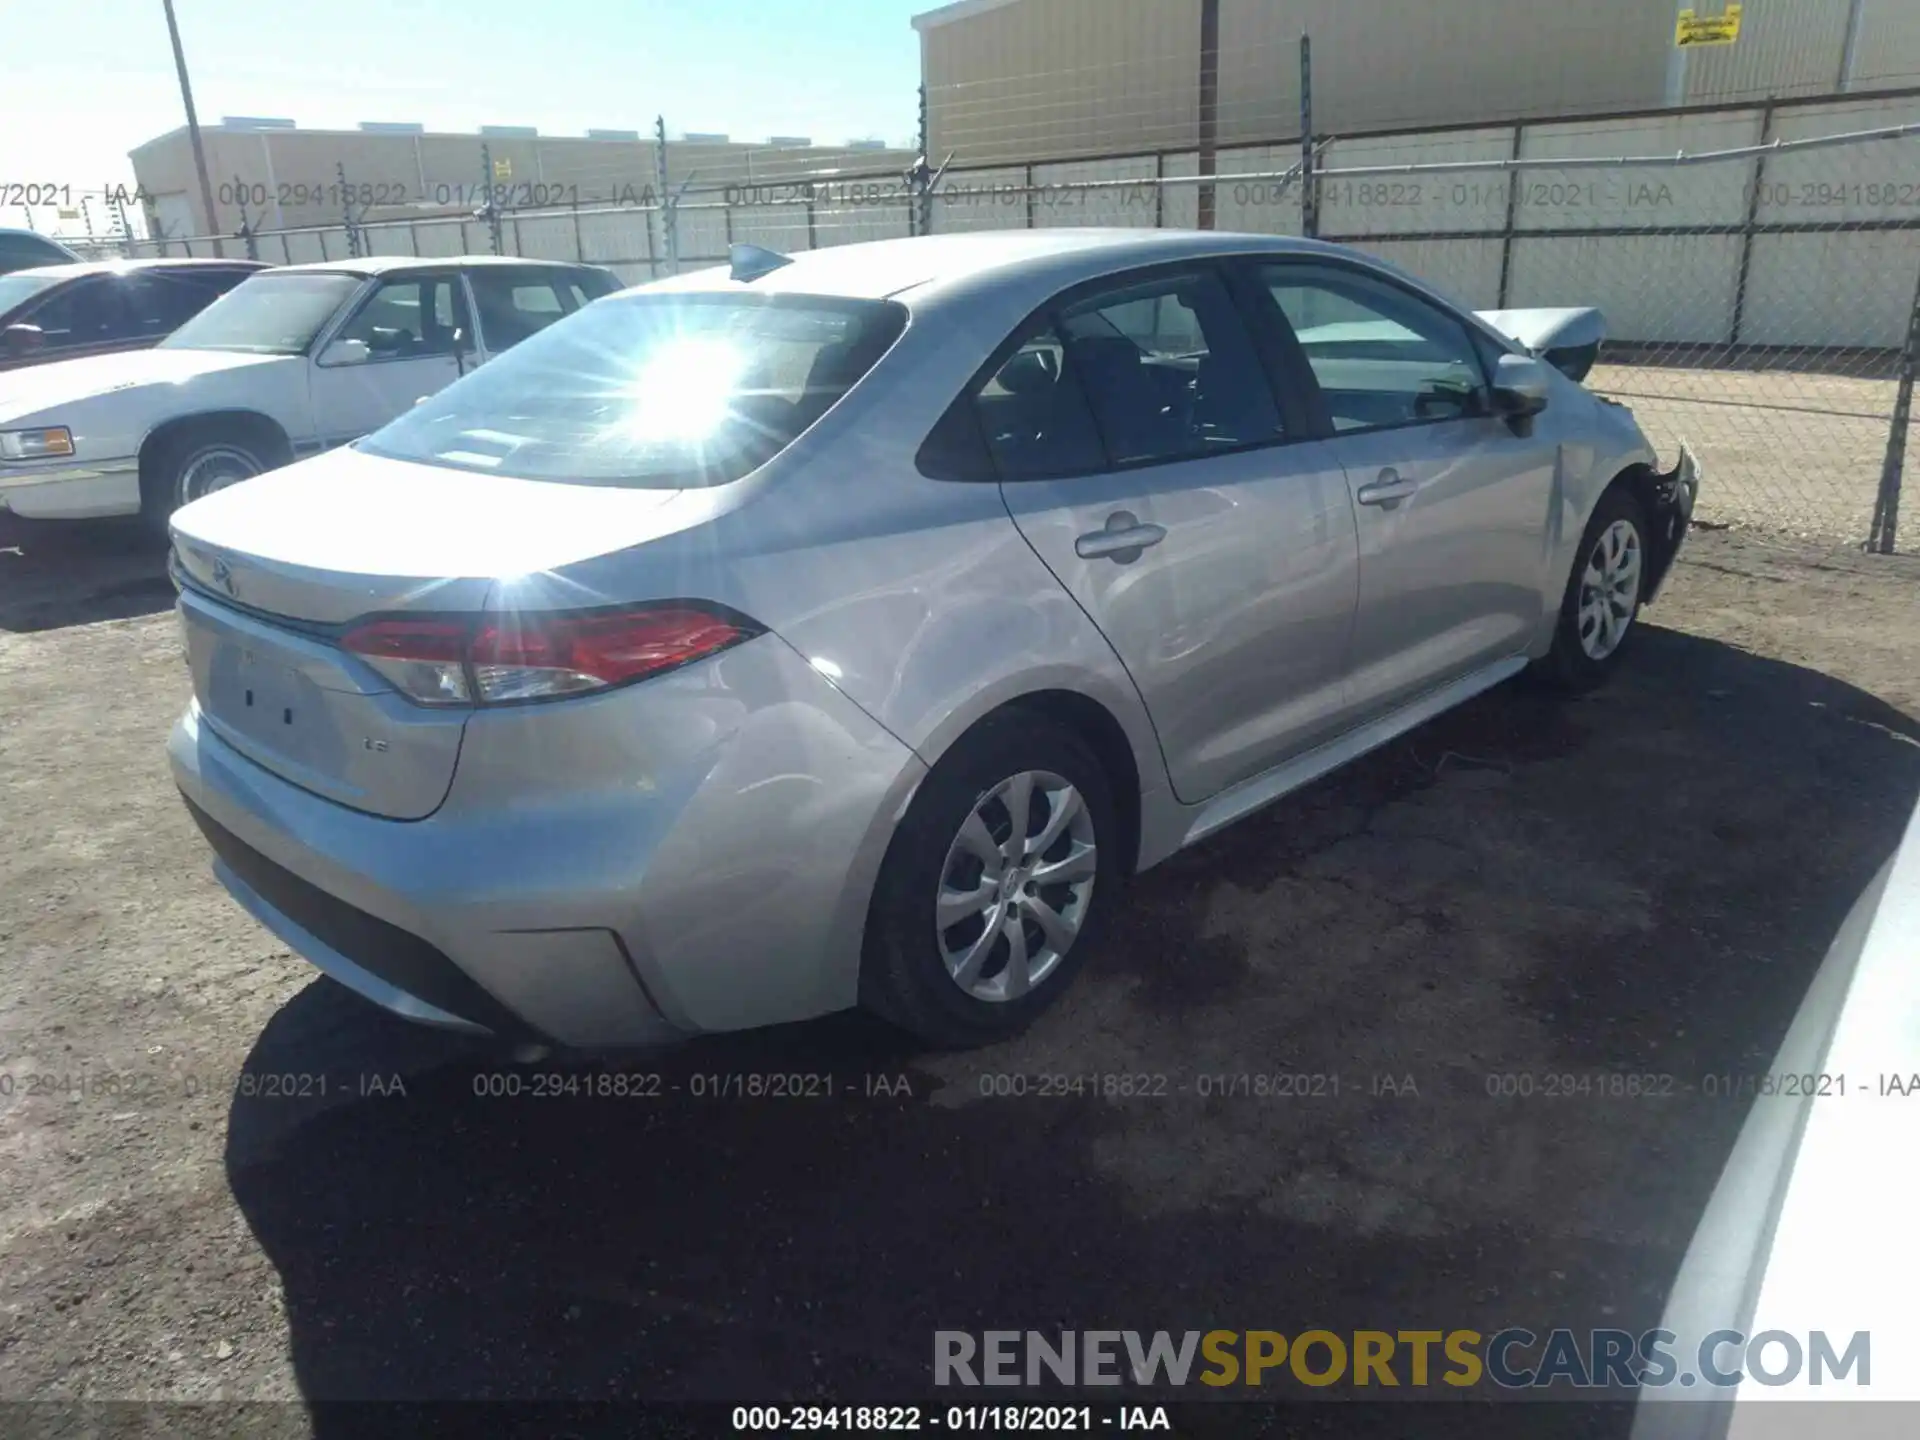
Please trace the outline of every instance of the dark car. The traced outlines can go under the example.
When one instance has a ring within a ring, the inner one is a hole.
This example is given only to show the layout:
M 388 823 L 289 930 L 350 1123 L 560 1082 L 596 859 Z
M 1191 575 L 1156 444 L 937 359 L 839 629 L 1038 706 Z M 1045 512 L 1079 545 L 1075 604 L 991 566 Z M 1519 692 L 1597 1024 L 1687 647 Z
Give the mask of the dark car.
M 117 260 L 48 265 L 0 274 L 0 371 L 47 362 L 152 346 L 250 275 L 268 267 L 258 261 L 185 259 Z
M 78 262 L 82 257 L 63 245 L 32 230 L 0 228 L 0 275 L 26 268 Z

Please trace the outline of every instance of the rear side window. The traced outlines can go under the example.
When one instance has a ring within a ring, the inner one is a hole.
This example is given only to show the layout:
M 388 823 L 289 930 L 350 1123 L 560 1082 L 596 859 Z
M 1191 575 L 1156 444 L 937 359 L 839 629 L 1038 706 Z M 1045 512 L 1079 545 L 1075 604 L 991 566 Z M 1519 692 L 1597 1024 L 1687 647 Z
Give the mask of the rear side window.
M 634 294 L 591 306 L 555 323 L 413 408 L 360 443 L 369 452 L 407 460 L 529 479 L 648 488 L 711 486 L 744 476 L 783 450 L 865 375 L 902 332 L 905 308 L 890 302 L 776 294 L 729 295 Z
M 1107 456 L 1084 391 L 1074 377 L 1064 372 L 1065 346 L 1050 321 L 1026 336 L 1007 360 L 974 391 L 971 400 L 977 423 L 1002 479 L 1010 481 L 1052 478 L 1097 472 L 1107 467 Z
M 1064 364 L 1085 390 L 1114 465 L 1189 459 L 1281 439 L 1283 428 L 1266 373 L 1221 279 L 1210 271 L 1189 275 L 1167 276 L 1082 299 L 1062 312 L 1059 327 L 1064 346 Z
M 577 307 L 570 294 L 562 294 L 567 280 L 562 274 L 545 275 L 477 268 L 468 274 L 484 341 L 488 349 L 495 354 L 515 346 Z
M 1221 278 L 1210 270 L 1125 281 L 1073 300 L 1023 333 L 1010 356 L 950 409 L 928 437 L 918 456 L 922 472 L 936 478 L 1026 480 L 1062 478 L 1119 467 L 1192 459 L 1281 440 L 1286 434 L 1266 370 Z

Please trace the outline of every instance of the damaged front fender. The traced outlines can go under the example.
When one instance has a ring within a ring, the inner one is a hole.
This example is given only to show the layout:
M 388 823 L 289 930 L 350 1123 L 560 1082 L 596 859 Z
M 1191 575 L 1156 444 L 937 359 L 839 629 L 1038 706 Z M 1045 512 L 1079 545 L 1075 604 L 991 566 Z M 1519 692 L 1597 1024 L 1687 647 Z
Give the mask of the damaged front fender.
M 1649 531 L 1646 581 L 1642 596 L 1643 605 L 1654 601 L 1673 561 L 1685 540 L 1699 490 L 1700 475 L 1698 463 L 1690 448 L 1682 441 L 1674 468 L 1663 472 L 1644 472 L 1639 495 L 1648 512 Z

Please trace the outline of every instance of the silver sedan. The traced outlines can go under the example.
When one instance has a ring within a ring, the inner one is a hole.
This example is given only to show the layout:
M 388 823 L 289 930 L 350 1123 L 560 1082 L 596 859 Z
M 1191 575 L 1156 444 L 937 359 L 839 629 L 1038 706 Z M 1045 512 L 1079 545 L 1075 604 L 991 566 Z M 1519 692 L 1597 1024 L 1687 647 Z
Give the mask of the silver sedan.
M 592 1049 L 770 1024 L 864 1004 L 938 1046 L 991 1042 L 1031 1022 L 1092 958 L 1128 877 L 1523 669 L 1581 688 L 1613 669 L 1683 536 L 1697 480 L 1687 458 L 1664 473 L 1630 413 L 1576 384 L 1600 334 L 1593 311 L 1469 313 L 1380 261 L 1316 242 L 1223 234 L 1060 230 L 880 241 L 789 257 L 737 246 L 732 265 L 616 294 L 552 326 L 362 441 L 189 504 L 173 518 L 174 568 L 195 695 L 170 740 L 173 772 L 232 895 L 292 948 L 363 996 L 423 1023 Z

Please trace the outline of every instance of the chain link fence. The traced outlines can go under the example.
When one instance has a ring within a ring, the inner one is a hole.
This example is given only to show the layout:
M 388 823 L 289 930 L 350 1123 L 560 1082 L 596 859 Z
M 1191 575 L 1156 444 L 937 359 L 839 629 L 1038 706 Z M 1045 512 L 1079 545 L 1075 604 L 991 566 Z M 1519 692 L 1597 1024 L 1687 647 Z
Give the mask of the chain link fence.
M 1706 473 L 1697 519 L 1817 542 L 1895 548 L 1920 295 L 1920 90 L 1344 137 L 1289 138 L 1262 145 L 968 167 L 961 156 L 893 171 L 665 185 L 646 189 L 639 203 L 511 210 L 487 192 L 474 210 L 348 214 L 340 226 L 123 241 L 127 253 L 244 254 L 284 264 L 368 255 L 506 254 L 602 264 L 634 283 L 725 261 L 729 245 L 745 242 L 787 252 L 918 234 L 1066 226 L 1186 227 L 1316 237 L 1365 249 L 1422 276 L 1476 310 L 1595 305 L 1607 316 L 1608 340 L 1587 384 L 1630 405 L 1665 457 L 1686 441 Z

